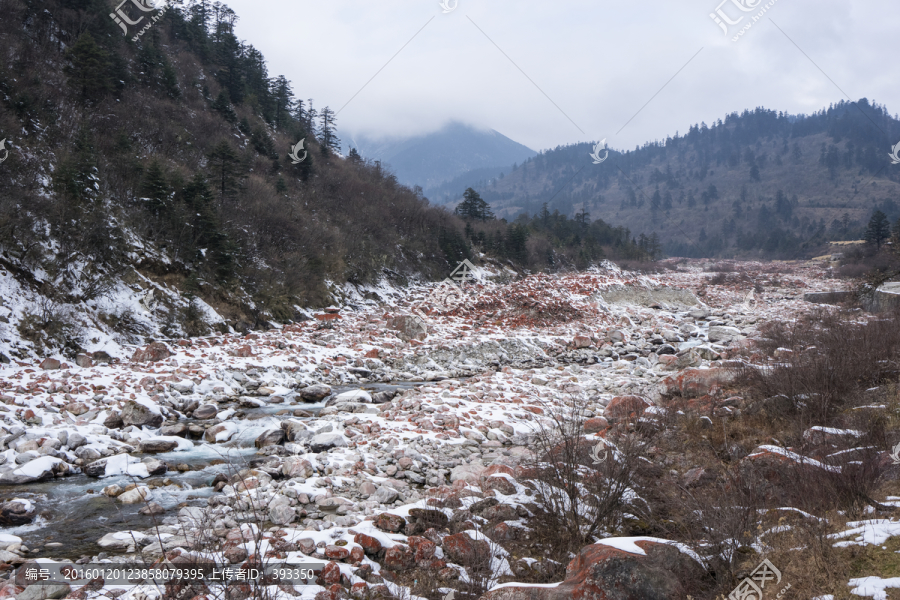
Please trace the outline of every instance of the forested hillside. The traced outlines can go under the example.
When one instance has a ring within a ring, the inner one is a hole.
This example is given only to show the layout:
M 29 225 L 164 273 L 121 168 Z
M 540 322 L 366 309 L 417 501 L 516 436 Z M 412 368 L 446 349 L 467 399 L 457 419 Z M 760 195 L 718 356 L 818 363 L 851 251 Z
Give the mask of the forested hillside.
M 269 73 L 262 53 L 236 36 L 237 15 L 223 3 L 200 0 L 163 7 L 127 3 L 120 9 L 108 0 L 0 0 L 0 181 L 0 276 L 5 297 L 0 302 L 0 313 L 23 340 L 66 346 L 73 352 L 87 343 L 77 331 L 110 328 L 136 342 L 143 335 L 185 335 L 206 332 L 210 325 L 253 327 L 296 318 L 300 307 L 322 306 L 335 301 L 335 289 L 345 284 L 403 283 L 413 277 L 441 279 L 478 248 L 465 238 L 465 220 L 429 203 L 421 192 L 401 185 L 387 169 L 353 151 L 342 157 L 334 110 L 316 105 L 306 84 Z M 534 266 L 518 230 L 499 220 L 488 253 L 520 269 Z M 555 265 L 570 265 L 570 241 L 557 243 Z M 624 235 L 624 243 L 611 254 L 643 255 Z M 591 255 L 600 259 L 610 253 L 598 249 Z
M 900 122 L 884 106 L 862 99 L 857 102 L 841 102 L 810 116 L 793 116 L 762 108 L 727 115 L 724 121 L 691 126 L 687 133 L 647 144 L 632 151 L 620 152 L 610 149 L 607 161 L 593 165 L 591 144 L 576 144 L 547 151 L 477 189 L 498 215 L 511 218 L 525 212 L 533 216 L 547 203 L 549 209 L 585 220 L 600 218 L 626 226 L 636 233 L 657 233 L 668 254 L 687 256 L 741 255 L 798 256 L 830 239 L 859 239 L 875 209 L 884 211 L 892 222 L 900 216 L 900 169 L 889 157 L 893 145 L 900 141 Z

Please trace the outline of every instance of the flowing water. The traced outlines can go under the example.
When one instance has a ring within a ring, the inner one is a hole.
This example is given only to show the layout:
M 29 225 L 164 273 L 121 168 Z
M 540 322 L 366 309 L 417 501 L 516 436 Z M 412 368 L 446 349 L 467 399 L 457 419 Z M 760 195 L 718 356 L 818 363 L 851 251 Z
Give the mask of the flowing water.
M 146 530 L 162 518 L 138 514 L 144 503 L 128 505 L 103 495 L 100 490 L 115 483 L 124 488 L 129 483 L 143 483 L 126 475 L 94 479 L 81 474 L 65 478 L 30 484 L 0 487 L 0 500 L 22 498 L 30 500 L 36 505 L 40 516 L 30 524 L 0 529 L 0 533 L 17 535 L 31 551 L 27 556 L 77 559 L 85 555 L 95 555 L 103 550 L 95 543 L 107 533 L 125 530 Z M 210 444 L 197 439 L 192 450 L 154 455 L 169 465 L 171 470 L 164 475 L 143 480 L 161 483 L 165 479 L 171 480 L 171 484 L 153 489 L 151 500 L 166 508 L 166 516 L 174 515 L 179 506 L 206 506 L 207 498 L 214 493 L 211 484 L 219 473 L 229 475 L 256 456 L 255 439 L 263 432 L 280 426 L 281 421 L 292 417 L 293 410 L 300 408 L 314 415 L 300 420 L 314 423 L 317 414 L 331 397 L 346 391 L 361 389 L 371 392 L 408 389 L 424 383 L 399 382 L 392 384 L 370 384 L 362 386 L 337 386 L 333 388 L 333 395 L 319 403 L 294 403 L 295 395 L 287 395 L 285 404 L 269 405 L 257 408 L 239 408 L 245 414 L 241 419 L 243 426 L 227 444 Z M 188 464 L 192 470 L 183 472 L 174 471 L 174 465 Z M 288 411 L 286 415 L 276 415 L 282 411 Z M 44 546 L 57 543 L 63 546 Z

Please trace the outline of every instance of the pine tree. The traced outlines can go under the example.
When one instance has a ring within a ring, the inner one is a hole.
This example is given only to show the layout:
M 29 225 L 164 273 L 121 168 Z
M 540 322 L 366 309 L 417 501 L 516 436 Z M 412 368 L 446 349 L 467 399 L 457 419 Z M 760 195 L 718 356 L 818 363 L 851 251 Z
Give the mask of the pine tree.
M 864 238 L 867 243 L 875 244 L 878 251 L 883 242 L 888 239 L 891 233 L 888 219 L 885 213 L 879 210 L 876 210 L 870 220 L 866 229 Z
M 272 83 L 272 88 L 271 92 L 274 112 L 273 119 L 275 126 L 279 128 L 286 126 L 290 121 L 293 110 L 295 105 L 294 96 L 290 83 L 284 76 L 278 76 Z
M 323 155 L 327 156 L 331 153 L 337 153 L 340 149 L 340 140 L 337 136 L 335 126 L 335 113 L 327 106 L 320 112 L 321 124 L 319 134 L 320 148 Z
M 65 54 L 70 63 L 64 68 L 64 72 L 69 76 L 69 84 L 77 90 L 83 102 L 99 99 L 111 90 L 112 86 L 109 75 L 110 60 L 107 54 L 95 41 L 90 33 L 86 32 L 81 35 L 73 46 Z
M 464 199 L 457 207 L 455 211 L 457 215 L 465 219 L 478 219 L 484 222 L 495 217 L 488 203 L 484 201 L 476 191 L 472 188 L 467 188 L 464 193 Z
M 215 182 L 220 195 L 220 202 L 224 202 L 227 199 L 233 196 L 237 189 L 239 158 L 228 142 L 223 140 L 217 144 L 213 150 L 209 155 L 210 164 L 209 165 Z
M 148 200 L 147 207 L 154 215 L 159 216 L 164 209 L 168 199 L 169 193 L 169 188 L 164 170 L 157 160 L 151 162 L 148 168 L 141 186 L 141 193 L 144 198 Z

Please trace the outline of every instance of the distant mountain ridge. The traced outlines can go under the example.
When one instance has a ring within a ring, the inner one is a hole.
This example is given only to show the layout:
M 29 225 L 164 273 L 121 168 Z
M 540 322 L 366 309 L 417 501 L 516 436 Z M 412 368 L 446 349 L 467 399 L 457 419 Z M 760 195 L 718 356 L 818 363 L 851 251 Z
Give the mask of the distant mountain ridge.
M 669 255 L 688 256 L 793 256 L 830 240 L 859 239 L 875 209 L 884 211 L 892 222 L 900 216 L 900 165 L 892 164 L 888 153 L 900 139 L 900 122 L 883 106 L 861 99 L 855 102 L 842 101 L 810 115 L 792 115 L 763 108 L 732 113 L 710 124 L 691 125 L 687 133 L 622 152 L 610 147 L 608 160 L 593 165 L 591 143 L 579 143 L 547 150 L 512 169 L 512 162 L 504 174 L 473 185 L 498 216 L 513 220 L 523 213 L 534 215 L 546 208 L 571 217 L 598 219 L 628 227 L 635 234 L 657 233 Z
M 400 183 L 412 187 L 418 185 L 427 193 L 444 183 L 471 171 L 508 168 L 512 164 L 522 162 L 537 155 L 535 151 L 493 130 L 483 130 L 458 122 L 451 122 L 435 132 L 407 138 L 380 139 L 363 136 L 346 136 L 345 143 L 348 149 L 353 146 L 364 158 L 381 161 L 387 169 L 395 174 Z

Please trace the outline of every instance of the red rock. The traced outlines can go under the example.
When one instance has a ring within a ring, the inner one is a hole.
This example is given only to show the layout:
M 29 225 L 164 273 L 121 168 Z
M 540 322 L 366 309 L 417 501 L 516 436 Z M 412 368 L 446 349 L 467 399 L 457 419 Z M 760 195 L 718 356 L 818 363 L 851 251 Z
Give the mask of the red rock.
M 699 368 L 688 368 L 663 380 L 660 385 L 661 394 L 670 396 L 677 395 L 686 398 L 692 398 L 706 395 L 716 392 L 733 381 L 736 376 L 734 372 L 724 368 L 703 369 Z
M 524 406 L 523 409 L 531 413 L 538 415 L 541 415 L 545 412 L 540 407 L 528 406 Z
M 350 589 L 350 597 L 356 600 L 363 600 L 369 597 L 369 588 L 367 583 L 363 582 L 359 582 L 352 585 Z
M 160 342 L 153 342 L 146 347 L 135 351 L 131 360 L 135 362 L 155 362 L 163 360 L 173 355 L 166 345 Z
M 379 349 L 375 348 L 373 348 L 365 353 L 363 357 L 368 358 L 378 359 L 380 355 L 380 353 Z
M 363 548 L 359 546 L 354 546 L 350 552 L 350 558 L 349 562 L 353 563 L 357 563 L 361 562 L 365 558 L 365 554 Z
M 495 465 L 491 465 L 486 468 L 482 474 L 485 477 L 489 477 L 496 474 L 506 474 L 514 477 L 514 471 L 511 467 L 500 464 Z
M 639 396 L 630 395 L 628 396 L 622 396 L 614 397 L 606 408 L 605 415 L 615 418 L 627 418 L 631 416 L 641 416 L 645 410 L 653 404 Z
M 520 530 L 518 528 L 510 527 L 506 522 L 501 522 L 493 527 L 490 532 L 490 537 L 494 542 L 510 541 L 516 539 Z
M 406 520 L 402 517 L 388 513 L 382 513 L 375 518 L 374 525 L 379 529 L 391 533 L 397 533 L 402 531 L 406 524 Z
M 483 486 L 484 490 L 494 490 L 505 495 L 511 495 L 516 493 L 516 486 L 504 475 L 498 475 L 492 476 L 485 479 Z
M 609 428 L 609 422 L 604 418 L 602 417 L 588 418 L 584 422 L 584 432 L 587 434 L 594 434 L 605 430 Z
M 378 556 L 383 550 L 382 545 L 376 538 L 363 534 L 356 534 L 354 537 L 354 541 L 361 546 L 367 556 Z
M 237 357 L 241 357 L 245 358 L 254 356 L 254 352 L 250 346 L 244 345 L 246 346 L 242 346 L 235 350 L 234 355 Z
M 465 566 L 479 565 L 485 561 L 490 561 L 490 548 L 487 542 L 483 540 L 474 540 L 465 533 L 460 533 L 443 538 L 443 550 L 446 556 L 453 562 Z
M 399 544 L 386 549 L 382 565 L 386 568 L 395 571 L 403 571 L 411 569 L 415 566 L 415 560 L 413 551 L 407 546 Z
M 592 346 L 592 341 L 590 337 L 584 336 L 575 336 L 573 342 L 573 346 L 576 348 L 586 348 Z
M 585 547 L 567 566 L 565 581 L 553 588 L 536 588 L 523 585 L 503 588 L 486 593 L 480 600 L 570 600 L 574 598 L 585 600 L 678 600 L 687 597 L 687 591 L 680 578 L 692 586 L 702 577 L 703 570 L 696 562 L 672 545 L 646 540 L 639 540 L 635 544 L 645 551 L 645 555 L 633 554 L 607 545 L 597 544 Z
M 331 560 L 343 560 L 350 556 L 350 551 L 343 547 L 331 545 L 327 545 L 324 550 L 325 557 Z
M 318 584 L 323 586 L 339 583 L 341 580 L 341 574 L 340 567 L 334 562 L 328 562 L 317 579 Z
M 317 314 L 313 316 L 318 320 L 323 321 L 331 321 L 341 319 L 341 316 L 338 314 Z
M 40 364 L 40 368 L 44 370 L 56 370 L 60 369 L 61 365 L 60 361 L 56 359 L 50 358 L 45 358 Z
M 424 537 L 418 536 L 410 536 L 408 539 L 409 546 L 414 550 L 414 559 L 417 563 L 428 560 L 434 557 L 437 548 L 436 544 Z

